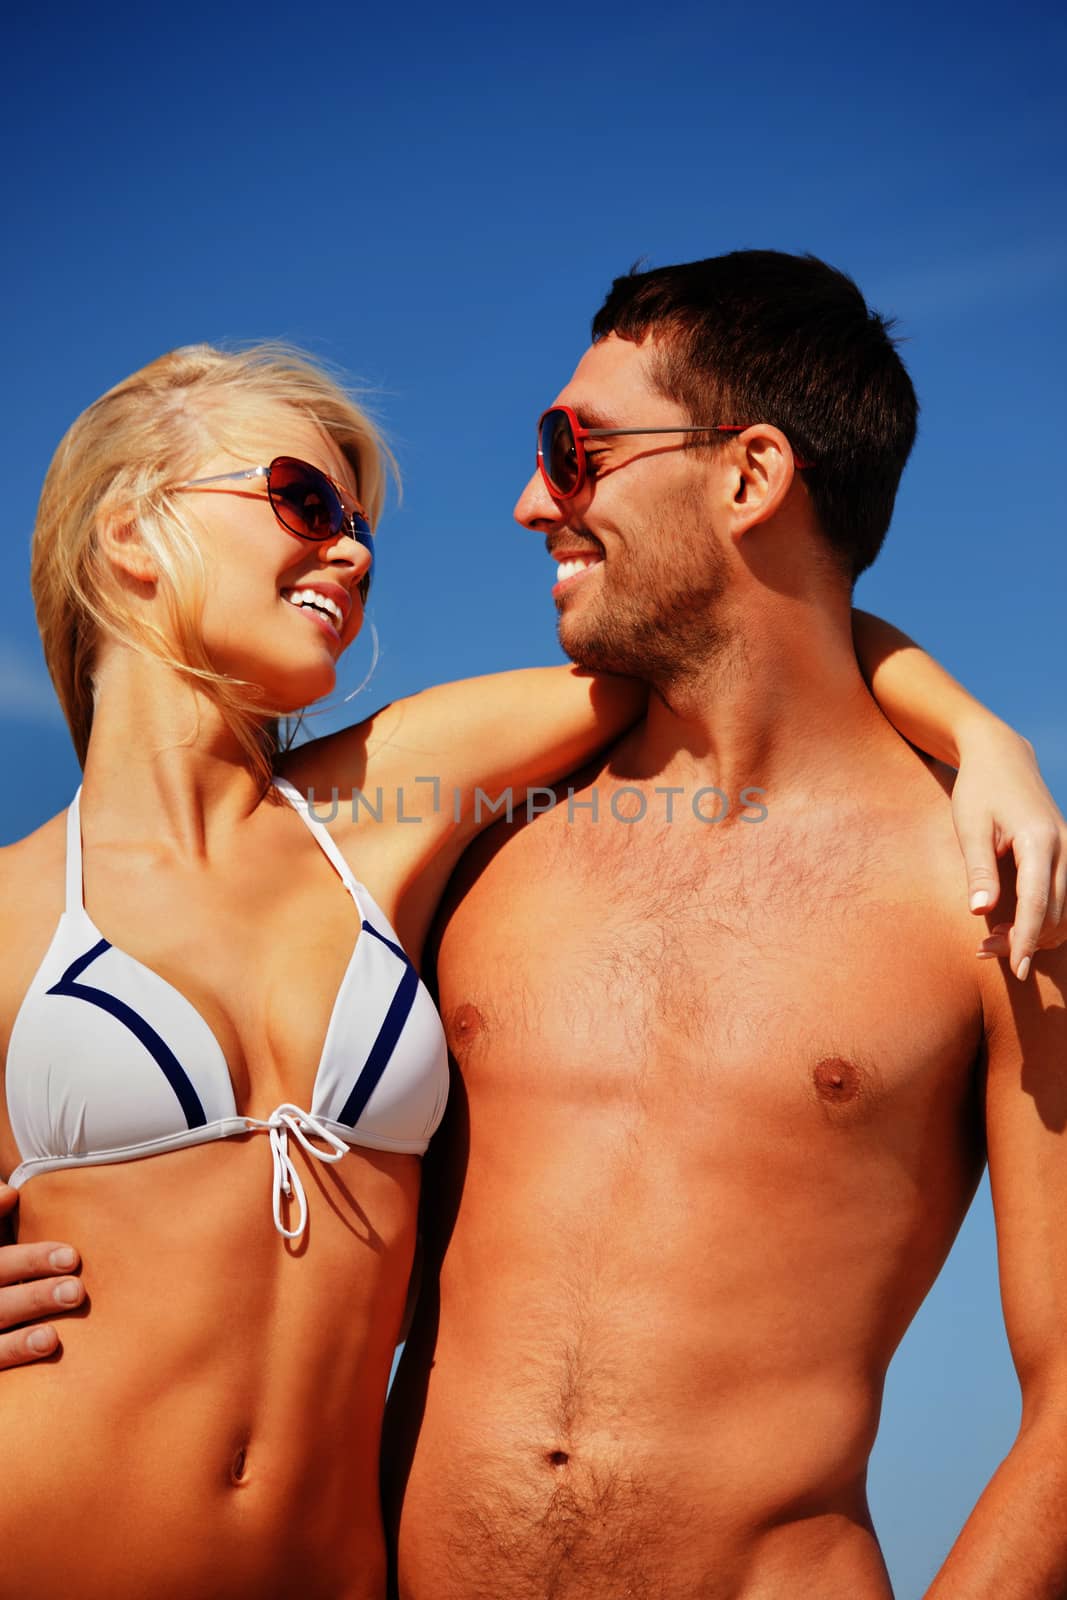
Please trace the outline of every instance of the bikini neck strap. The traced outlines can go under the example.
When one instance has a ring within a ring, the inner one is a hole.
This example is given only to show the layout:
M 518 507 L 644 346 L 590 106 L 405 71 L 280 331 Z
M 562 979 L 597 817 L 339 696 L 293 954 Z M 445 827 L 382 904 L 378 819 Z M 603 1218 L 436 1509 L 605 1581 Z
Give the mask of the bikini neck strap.
M 275 786 L 297 812 L 313 835 L 321 849 L 331 863 L 347 889 L 358 902 L 358 885 L 354 873 L 321 820 L 313 815 L 309 801 L 294 785 L 284 778 L 276 776 L 273 780 Z
M 80 803 L 81 787 L 79 786 L 67 811 L 66 873 L 66 914 L 84 910 L 84 902 L 80 813 Z

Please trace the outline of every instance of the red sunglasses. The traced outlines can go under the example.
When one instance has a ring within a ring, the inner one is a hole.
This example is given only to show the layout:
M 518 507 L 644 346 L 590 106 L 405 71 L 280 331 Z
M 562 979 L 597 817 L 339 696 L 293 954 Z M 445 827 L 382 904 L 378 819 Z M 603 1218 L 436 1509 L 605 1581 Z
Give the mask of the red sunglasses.
M 581 424 L 572 408 L 560 405 L 550 408 L 543 413 L 538 424 L 537 462 L 546 488 L 555 500 L 569 500 L 578 494 L 586 481 L 587 469 L 584 441 L 588 438 L 630 435 L 694 433 L 739 433 L 750 424 L 722 424 L 702 426 L 680 424 L 670 427 L 634 428 L 587 428 Z M 795 466 L 802 469 L 811 464 L 796 457 Z

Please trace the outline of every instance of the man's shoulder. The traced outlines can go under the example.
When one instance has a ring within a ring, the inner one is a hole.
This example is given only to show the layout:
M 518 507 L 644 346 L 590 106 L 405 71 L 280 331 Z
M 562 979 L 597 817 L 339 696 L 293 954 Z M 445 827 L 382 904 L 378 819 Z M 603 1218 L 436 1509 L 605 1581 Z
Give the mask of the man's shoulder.
M 952 790 L 957 776 L 956 769 L 920 751 L 914 751 L 918 761 L 938 786 L 946 802 L 951 803 Z
M 885 826 L 892 828 L 896 826 L 952 830 L 952 794 L 957 775 L 955 770 L 938 760 L 910 746 L 903 746 L 900 757 L 862 780 L 874 802 L 874 810 Z
M 973 952 L 985 929 L 969 912 L 965 864 L 954 826 L 951 799 L 955 775 L 949 767 L 903 748 L 900 756 L 876 767 L 858 764 L 853 772 L 836 774 L 811 807 L 809 823 L 787 837 L 799 872 L 814 872 L 828 895 L 841 884 L 849 900 L 872 916 L 892 917 L 908 908 L 920 914 L 932 940 Z M 769 816 L 763 830 L 770 830 L 775 814 L 772 796 L 767 801 Z

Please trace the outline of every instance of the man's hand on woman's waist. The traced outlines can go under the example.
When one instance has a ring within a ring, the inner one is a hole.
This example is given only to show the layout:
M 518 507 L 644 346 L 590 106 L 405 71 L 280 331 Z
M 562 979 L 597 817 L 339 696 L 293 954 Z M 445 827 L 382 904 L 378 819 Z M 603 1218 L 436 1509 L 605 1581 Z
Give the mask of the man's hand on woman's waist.
M 58 1334 L 46 1319 L 76 1308 L 84 1301 L 84 1289 L 80 1279 L 72 1275 L 79 1266 L 78 1253 L 69 1245 L 54 1240 L 27 1244 L 0 1243 L 0 1369 L 23 1365 L 51 1355 L 61 1347 Z M 17 1191 L 0 1182 L 0 1230 L 4 1230 L 17 1202 Z M 0 1237 L 9 1237 L 5 1230 Z

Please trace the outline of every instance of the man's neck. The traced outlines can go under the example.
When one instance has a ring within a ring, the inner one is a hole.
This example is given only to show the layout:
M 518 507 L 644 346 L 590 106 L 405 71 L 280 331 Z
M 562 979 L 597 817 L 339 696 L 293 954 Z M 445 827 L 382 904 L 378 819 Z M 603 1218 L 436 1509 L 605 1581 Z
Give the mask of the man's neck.
M 853 647 L 849 606 L 833 610 L 788 598 L 770 606 L 699 671 L 681 680 L 653 688 L 646 717 L 612 754 L 612 772 L 635 780 L 657 778 L 712 784 L 733 795 L 752 785 L 784 794 L 809 794 L 852 766 L 861 745 L 896 739 L 862 679 Z

